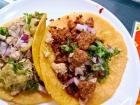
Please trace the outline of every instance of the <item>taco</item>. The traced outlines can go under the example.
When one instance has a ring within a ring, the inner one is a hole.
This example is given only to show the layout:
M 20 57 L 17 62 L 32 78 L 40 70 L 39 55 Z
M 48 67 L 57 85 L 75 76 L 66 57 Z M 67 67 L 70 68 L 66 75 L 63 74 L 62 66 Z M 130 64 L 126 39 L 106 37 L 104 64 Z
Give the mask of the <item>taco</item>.
M 37 73 L 39 74 L 39 70 L 35 68 L 33 62 L 32 57 L 32 53 L 36 53 L 32 51 L 32 43 L 35 43 L 34 38 L 39 37 L 37 36 L 41 37 L 43 34 L 42 35 L 35 31 L 39 31 L 42 27 L 46 27 L 46 14 L 37 12 L 36 12 L 32 14 L 25 13 L 23 17 L 14 20 L 5 24 L 0 27 L 0 98 L 20 105 L 31 105 L 49 101 L 51 99 L 50 98 L 47 94 L 47 92 L 43 90 L 43 83 L 40 79 Z M 38 64 L 36 63 L 35 67 Z M 37 48 L 36 48 L 36 49 L 40 50 Z
M 44 38 L 41 45 L 40 56 L 40 64 L 43 80 L 48 91 L 48 92 L 52 97 L 55 100 L 61 105 L 84 105 L 82 104 L 91 105 L 99 105 L 109 99 L 113 95 L 120 83 L 127 61 L 127 49 L 122 37 L 120 33 L 115 30 L 112 25 L 100 17 L 92 13 L 80 12 L 76 13 L 73 13 L 58 19 L 50 23 L 47 30 L 48 30 L 47 34 Z

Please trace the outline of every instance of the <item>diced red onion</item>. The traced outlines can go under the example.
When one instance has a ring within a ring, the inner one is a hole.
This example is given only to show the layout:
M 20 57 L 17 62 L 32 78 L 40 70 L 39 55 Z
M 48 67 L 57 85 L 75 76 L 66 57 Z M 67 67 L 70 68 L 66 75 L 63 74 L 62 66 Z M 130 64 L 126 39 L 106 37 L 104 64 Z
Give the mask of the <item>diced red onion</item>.
M 22 34 L 21 39 L 22 41 L 23 39 L 24 43 L 28 43 L 29 39 L 29 35 L 25 34 Z
M 95 29 L 87 25 L 77 24 L 76 27 L 77 30 L 82 31 L 87 31 L 93 34 L 97 34 L 96 33 Z
M 79 82 L 79 80 L 75 77 L 71 78 L 65 85 L 66 87 L 73 83 L 75 83 L 76 86 L 78 86 Z

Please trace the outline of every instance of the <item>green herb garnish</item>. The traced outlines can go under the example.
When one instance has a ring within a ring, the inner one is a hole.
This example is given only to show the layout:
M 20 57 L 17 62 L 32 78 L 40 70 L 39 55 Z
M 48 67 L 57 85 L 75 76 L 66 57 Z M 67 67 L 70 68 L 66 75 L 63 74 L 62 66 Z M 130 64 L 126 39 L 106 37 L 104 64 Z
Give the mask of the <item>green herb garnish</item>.
M 112 53 L 111 51 L 108 50 L 110 49 L 108 49 L 104 46 L 102 42 L 98 41 L 96 41 L 95 44 L 90 46 L 88 50 L 88 54 L 91 56 L 97 55 L 99 57 L 105 60 L 107 60 L 111 58 L 111 57 L 116 55 L 120 53 L 120 52 L 117 48 L 113 49 Z
M 34 17 L 38 19 L 42 19 L 40 18 L 42 17 L 44 13 L 36 12 L 33 14 L 33 18 Z
M 66 52 L 71 53 L 77 48 L 78 48 L 78 45 L 77 44 L 73 44 L 71 47 L 70 43 L 71 45 L 71 37 L 69 35 L 67 38 L 67 44 L 61 45 L 61 50 Z
M 35 80 L 28 80 L 26 85 L 26 89 L 32 91 L 33 91 L 37 90 L 39 85 L 37 81 Z
M 67 45 L 69 46 L 71 42 L 71 37 L 69 35 L 67 38 Z
M 18 71 L 23 69 L 23 64 L 19 62 L 16 62 L 14 59 L 10 58 L 8 59 L 8 63 L 13 65 L 13 69 L 15 73 L 18 73 Z
M 25 20 L 26 24 L 30 24 L 32 17 L 33 17 L 32 14 L 24 13 L 24 22 Z
M 72 48 L 67 45 L 61 45 L 61 50 L 65 51 L 66 52 L 70 53 L 74 50 Z
M 74 51 L 76 48 L 78 48 L 78 45 L 77 44 L 73 44 L 72 47 Z
M 5 27 L 0 27 L 0 35 L 7 36 L 9 36 L 9 33 L 7 28 Z
M 104 76 L 98 78 L 98 80 L 99 82 L 105 78 L 106 78 L 107 75 L 109 75 L 109 62 L 111 58 L 112 57 L 119 54 L 120 52 L 121 51 L 116 48 L 110 50 L 104 46 L 104 45 L 101 41 L 97 40 L 96 39 L 95 43 L 92 44 L 87 51 L 88 53 L 91 58 L 94 57 L 98 57 L 96 58 L 102 60 L 102 64 L 100 61 L 98 64 L 94 64 L 94 62 L 91 70 L 96 71 L 102 70 L 102 71 L 104 74 Z

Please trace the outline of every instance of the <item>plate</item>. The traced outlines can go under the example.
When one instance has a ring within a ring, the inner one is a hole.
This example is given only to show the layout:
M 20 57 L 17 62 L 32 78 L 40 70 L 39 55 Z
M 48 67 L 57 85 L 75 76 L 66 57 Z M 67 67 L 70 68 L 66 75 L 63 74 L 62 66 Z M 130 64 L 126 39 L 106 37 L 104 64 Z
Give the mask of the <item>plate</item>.
M 121 83 L 118 88 L 114 95 L 109 100 L 102 104 L 105 105 L 135 105 L 137 99 L 138 93 L 138 89 L 139 85 L 138 80 L 138 74 L 140 74 L 138 70 L 140 68 L 139 63 L 138 55 L 133 41 L 130 36 L 130 35 L 122 23 L 110 12 L 102 6 L 92 1 L 86 0 L 29 0 L 20 0 L 9 5 L 0 10 L 0 24 L 2 24 L 12 19 L 20 16 L 24 13 L 26 12 L 30 12 L 39 11 L 48 13 L 48 18 L 51 19 L 51 18 L 55 19 L 59 17 L 71 13 L 69 12 L 80 11 L 87 11 L 92 12 L 98 15 L 99 15 L 112 24 L 116 29 L 118 31 L 122 34 L 124 40 L 127 46 L 128 52 L 128 60 L 123 77 L 121 81 Z M 50 103 L 45 103 L 40 105 L 56 105 L 55 101 Z M 7 105 L 7 103 L 1 100 L 0 103 L 0 105 Z

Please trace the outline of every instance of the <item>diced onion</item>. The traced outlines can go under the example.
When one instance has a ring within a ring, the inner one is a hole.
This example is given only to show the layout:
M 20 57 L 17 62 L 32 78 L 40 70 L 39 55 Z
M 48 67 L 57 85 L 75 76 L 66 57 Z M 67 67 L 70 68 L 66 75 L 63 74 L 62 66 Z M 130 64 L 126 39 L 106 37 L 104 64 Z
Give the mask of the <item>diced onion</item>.
M 51 33 L 48 33 L 46 37 L 46 38 L 45 42 L 48 43 L 52 43 L 54 39 L 52 37 Z
M 95 78 L 88 80 L 92 82 L 95 83 L 96 83 L 97 79 L 98 78 Z
M 92 59 L 93 63 L 97 63 L 97 57 L 93 57 Z
M 77 24 L 76 27 L 77 30 L 82 31 L 87 31 L 93 34 L 97 34 L 96 33 L 95 29 L 87 25 Z
M 45 87 L 39 84 L 39 88 L 38 89 L 39 91 L 48 95 L 48 93 L 45 88 Z
M 78 86 L 79 82 L 79 80 L 75 77 L 71 78 L 65 85 L 66 87 L 73 83 L 77 86 Z
M 5 42 L 1 42 L 0 45 L 0 54 L 4 56 L 10 55 L 9 54 L 10 52 L 8 46 Z
M 84 71 L 83 73 L 84 68 L 80 67 L 76 67 L 75 69 L 75 73 L 76 77 L 78 74 L 83 75 L 84 75 Z
M 22 34 L 21 37 L 21 41 L 22 39 L 24 43 L 28 43 L 29 39 L 29 35 L 25 34 Z

